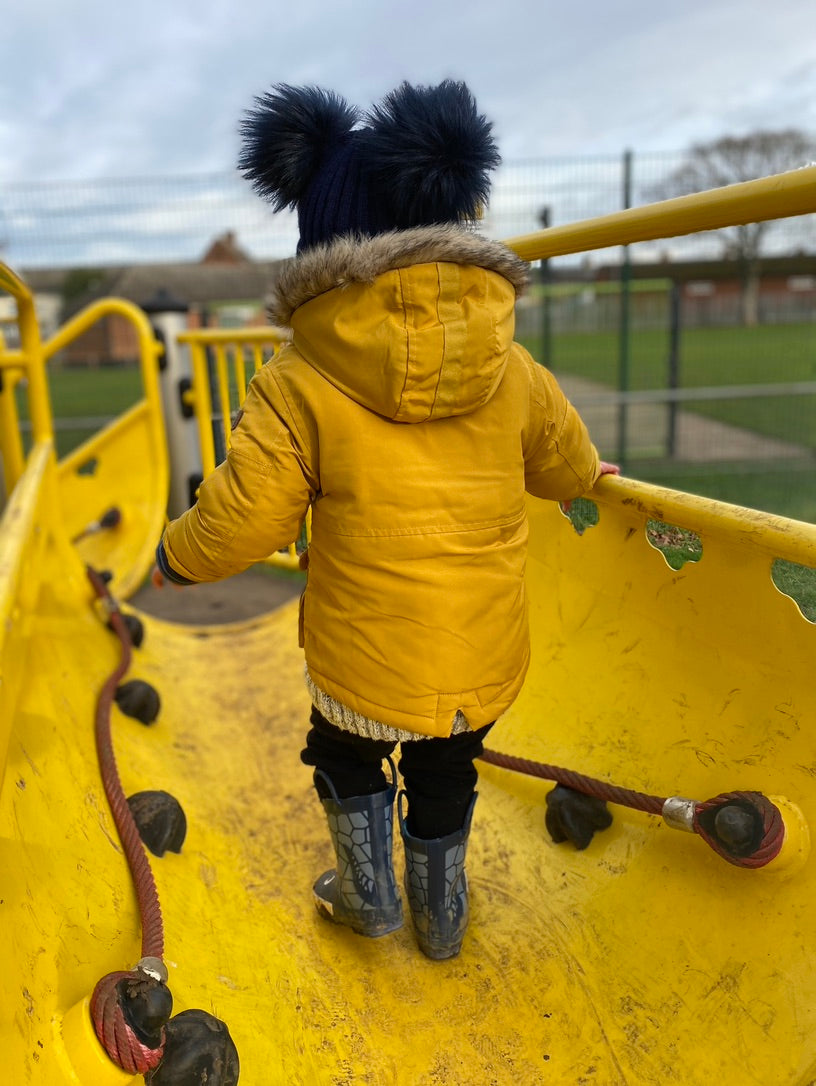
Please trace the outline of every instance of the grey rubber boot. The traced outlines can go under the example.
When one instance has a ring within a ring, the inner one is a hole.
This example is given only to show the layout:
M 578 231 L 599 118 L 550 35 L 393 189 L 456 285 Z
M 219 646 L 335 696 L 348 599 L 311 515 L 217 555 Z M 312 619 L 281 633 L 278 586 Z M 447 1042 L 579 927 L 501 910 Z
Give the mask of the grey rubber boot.
M 402 790 L 399 797 L 399 818 L 406 859 L 405 886 L 418 944 L 427 957 L 438 960 L 454 957 L 459 953 L 469 920 L 468 885 L 465 869 L 466 852 L 476 794 L 469 805 L 462 829 L 442 838 L 427 840 L 412 837 L 407 831 L 403 808 L 406 793 Z
M 393 808 L 396 791 L 394 765 L 388 758 L 392 773 L 392 784 L 383 791 L 370 795 L 339 799 L 328 776 L 318 769 L 315 773 L 328 787 L 332 796 L 321 800 L 326 815 L 336 858 L 336 868 L 325 872 L 315 883 L 313 889 L 316 907 L 321 914 L 334 922 L 346 925 L 359 934 L 375 938 L 397 930 L 403 923 L 402 904 L 397 887 L 392 864 Z

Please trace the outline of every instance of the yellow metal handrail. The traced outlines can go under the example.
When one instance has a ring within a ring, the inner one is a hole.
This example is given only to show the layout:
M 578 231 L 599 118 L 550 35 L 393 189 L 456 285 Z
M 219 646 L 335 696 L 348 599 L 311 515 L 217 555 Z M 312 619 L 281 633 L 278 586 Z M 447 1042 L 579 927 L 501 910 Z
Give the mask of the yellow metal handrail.
M 4 341 L 0 341 L 0 375 L 7 376 L 0 399 L 3 426 L 0 441 L 6 492 L 10 493 L 23 472 L 24 458 L 14 391 L 14 387 L 23 376 L 27 379 L 29 408 L 34 443 L 53 441 L 53 420 L 44 365 L 45 361 L 32 291 L 7 265 L 0 263 L 0 287 L 15 299 L 18 311 L 17 322 L 20 338 L 20 349 L 7 351 Z
M 523 259 L 533 261 L 609 247 L 723 228 L 727 226 L 806 214 L 816 211 L 816 165 L 794 171 L 647 205 L 510 239 L 505 243 Z M 231 418 L 246 393 L 245 348 L 251 349 L 255 372 L 264 364 L 262 347 L 271 345 L 276 351 L 286 338 L 285 332 L 272 328 L 262 327 L 235 330 L 207 329 L 182 334 L 178 339 L 190 346 L 194 384 L 184 399 L 194 410 L 198 425 L 204 477 L 216 467 L 213 427 L 220 422 L 225 449 L 229 449 Z M 215 385 L 221 404 L 220 420 L 214 420 L 207 355 L 209 349 L 214 355 Z M 811 548 L 810 532 L 805 532 L 806 540 L 775 539 L 776 549 L 785 550 L 785 543 Z M 681 508 L 673 510 L 681 520 L 685 501 L 682 495 L 675 499 Z M 283 561 L 286 566 L 295 561 L 295 545 L 291 545 L 289 562 Z M 234 382 L 230 381 L 230 354 L 233 362 Z M 698 502 L 689 503 L 699 515 Z M 665 502 L 673 504 L 666 491 Z
M 183 333 L 176 338 L 189 347 L 192 373 L 192 385 L 183 395 L 183 400 L 194 412 L 198 429 L 203 477 L 207 477 L 217 466 L 215 439 L 216 430 L 223 439 L 224 454 L 230 449 L 232 418 L 245 398 L 250 376 L 260 370 L 266 361 L 276 353 L 289 337 L 284 332 L 269 325 L 236 329 L 200 329 Z M 286 551 L 269 556 L 264 564 L 291 570 L 298 570 L 298 542 L 292 542 Z M 214 384 L 220 411 L 214 414 L 208 351 L 212 358 Z M 310 538 L 311 516 L 307 514 L 304 530 L 306 542 Z
M 644 517 L 694 531 L 704 538 L 727 536 L 729 544 L 747 548 L 750 552 L 763 554 L 770 559 L 781 559 L 816 569 L 816 526 L 700 496 L 682 492 L 625 477 L 603 476 L 590 495 L 601 506 L 609 508 L 625 505 Z
M 509 239 L 506 244 L 524 260 L 531 261 L 718 229 L 730 226 L 807 214 L 816 211 L 816 165 L 756 180 L 658 202 Z
M 238 329 L 203 329 L 186 332 L 178 336 L 178 342 L 189 346 L 193 379 L 192 386 L 184 395 L 184 401 L 194 412 L 198 427 L 204 478 L 216 468 L 216 460 L 213 427 L 213 408 L 208 361 L 208 351 L 213 352 L 217 391 L 221 409 L 221 426 L 225 448 L 229 449 L 232 414 L 240 407 L 248 388 L 246 355 L 249 354 L 253 374 L 259 371 L 268 357 L 272 356 L 286 340 L 286 334 L 278 329 L 264 326 Z M 234 380 L 230 380 L 230 362 Z
M 15 394 L 16 386 L 24 375 L 24 367 L 8 362 L 11 352 L 7 351 L 4 339 L 0 331 L 0 366 L 3 370 L 0 374 L 0 456 L 3 466 L 3 482 L 7 495 L 24 471 L 25 457 Z
M 0 784 L 6 763 L 9 735 L 25 680 L 24 634 L 27 617 L 34 609 L 40 592 L 42 559 L 49 539 L 48 513 L 53 510 L 53 451 L 49 439 L 36 443 L 20 477 L 19 484 L 10 495 L 1 524 L 0 539 Z
M 22 474 L 24 461 L 19 422 L 14 395 L 14 386 L 24 377 L 28 382 L 28 400 L 34 446 L 43 441 L 54 441 L 53 418 L 45 366 L 52 357 L 104 318 L 116 315 L 128 321 L 136 332 L 145 400 L 152 419 L 154 438 L 158 443 L 164 443 L 157 361 L 163 349 L 155 337 L 147 315 L 138 307 L 125 299 L 107 298 L 91 304 L 68 321 L 46 343 L 41 340 L 32 291 L 8 266 L 0 263 L 0 289 L 6 290 L 17 302 L 20 349 L 8 350 L 0 337 L 0 371 L 6 378 L 0 398 L 0 420 L 3 424 L 0 448 L 3 458 L 6 489 L 9 494 Z

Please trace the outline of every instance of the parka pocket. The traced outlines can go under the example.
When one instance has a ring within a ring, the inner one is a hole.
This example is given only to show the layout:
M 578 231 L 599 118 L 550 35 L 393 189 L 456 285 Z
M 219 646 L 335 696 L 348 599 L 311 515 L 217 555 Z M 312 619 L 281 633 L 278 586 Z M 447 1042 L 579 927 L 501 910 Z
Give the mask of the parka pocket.
M 298 628 L 298 644 L 300 648 L 305 648 L 305 606 L 306 588 L 305 586 L 299 597 Z

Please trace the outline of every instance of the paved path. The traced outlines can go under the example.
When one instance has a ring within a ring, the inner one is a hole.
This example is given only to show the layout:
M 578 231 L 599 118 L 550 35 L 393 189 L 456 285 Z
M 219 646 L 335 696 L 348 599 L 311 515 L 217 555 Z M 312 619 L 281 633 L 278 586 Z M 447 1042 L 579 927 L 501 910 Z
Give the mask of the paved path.
M 676 460 L 697 462 L 712 461 L 768 460 L 813 457 L 813 451 L 807 447 L 765 436 L 680 409 L 676 416 Z M 586 379 L 569 375 L 558 375 L 558 379 L 565 392 L 583 417 L 602 455 L 614 457 L 618 446 L 619 407 L 616 401 L 618 395 L 606 386 Z M 627 428 L 630 452 L 646 455 L 666 456 L 669 410 L 667 404 L 635 403 L 627 406 Z
M 220 582 L 188 586 L 180 589 L 167 585 L 158 591 L 149 581 L 131 598 L 130 603 L 139 610 L 164 620 L 186 624 L 217 625 L 244 620 L 268 612 L 297 597 L 306 582 L 291 577 L 275 575 L 273 571 L 254 568 Z

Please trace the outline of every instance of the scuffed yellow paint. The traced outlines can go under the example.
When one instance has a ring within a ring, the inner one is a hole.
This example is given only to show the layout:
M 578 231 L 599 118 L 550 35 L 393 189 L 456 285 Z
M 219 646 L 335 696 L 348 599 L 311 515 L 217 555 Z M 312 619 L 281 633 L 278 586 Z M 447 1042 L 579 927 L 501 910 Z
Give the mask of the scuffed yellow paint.
M 491 733 L 491 745 L 510 754 L 565 766 L 639 791 L 706 799 L 728 790 L 756 790 L 776 798 L 787 826 L 784 852 L 764 872 L 729 866 L 694 835 L 674 832 L 660 819 L 615 807 L 613 824 L 581 852 L 551 842 L 543 826 L 547 783 L 483 764 L 469 855 L 472 924 L 459 958 L 433 963 L 418 953 L 409 927 L 374 942 L 320 920 L 311 904 L 311 881 L 331 864 L 329 840 L 307 770 L 299 761 L 309 710 L 297 640 L 297 605 L 231 627 L 184 627 L 144 616 L 146 636 L 127 677 L 151 681 L 163 699 L 159 718 L 148 728 L 113 710 L 113 737 L 125 792 L 165 789 L 181 802 L 189 827 L 182 853 L 152 859 L 165 921 L 167 965 L 176 1011 L 200 1007 L 226 1021 L 237 1046 L 246 1086 L 654 1086 L 813 1086 L 816 1069 L 816 932 L 811 918 L 816 876 L 807 841 L 816 815 L 816 762 L 811 735 L 816 703 L 812 674 L 816 629 L 771 582 L 775 558 L 816 567 L 816 528 L 608 476 L 595 489 L 599 521 L 579 537 L 555 505 L 531 500 L 528 578 L 533 662 L 519 701 Z M 97 693 L 118 660 L 118 642 L 100 618 L 83 568 L 86 562 L 112 571 L 115 591 L 126 597 L 145 576 L 164 511 L 168 483 L 153 370 L 155 343 L 142 323 L 146 401 L 59 465 L 54 460 L 43 361 L 65 337 L 40 344 L 26 287 L 0 265 L 0 280 L 25 310 L 21 352 L 0 352 L 0 368 L 33 377 L 35 447 L 23 467 L 10 444 L 14 488 L 0 525 L 0 924 L 0 1029 L 6 1077 L 17 1086 L 111 1086 L 128 1078 L 105 1063 L 88 1021 L 87 1001 L 102 975 L 134 966 L 141 953 L 135 895 L 99 779 L 92 732 Z M 525 255 L 547 255 L 716 223 L 812 210 L 812 169 L 524 240 Z M 649 517 L 697 531 L 704 546 L 701 561 L 673 571 L 645 537 Z M 122 528 L 71 544 L 78 531 L 112 504 L 122 504 Z
M 419 955 L 409 928 L 373 942 L 321 921 L 311 903 L 310 882 L 332 862 L 323 817 L 299 755 L 309 715 L 293 604 L 273 614 L 231 626 L 192 629 L 144 616 L 147 634 L 129 675 L 153 682 L 163 699 L 159 719 L 149 729 L 114 710 L 114 738 L 125 790 L 164 789 L 181 801 L 190 826 L 182 853 L 152 859 L 166 924 L 166 958 L 176 1011 L 200 1006 L 226 1021 L 240 1053 L 243 1082 L 302 1084 L 585 1083 L 638 1086 L 672 1080 L 691 1086 L 804 1086 L 816 1058 L 812 860 L 780 879 L 731 867 L 694 836 L 671 831 L 659 819 L 615 808 L 614 824 L 582 853 L 551 843 L 544 829 L 545 783 L 484 765 L 469 858 L 474 917 L 461 957 L 435 964 Z M 814 709 L 809 667 L 815 631 L 771 584 L 765 548 L 752 549 L 724 511 L 706 504 L 702 561 L 672 572 L 645 537 L 648 493 L 618 481 L 598 487 L 599 524 L 578 537 L 555 505 L 532 501 L 529 579 L 535 662 L 520 701 L 490 736 L 495 748 L 573 768 L 643 790 L 705 798 L 738 787 L 782 795 L 813 821 L 816 787 L 808 723 Z M 13 980 L 0 991 L 7 1058 L 21 1085 L 58 1086 L 71 1081 L 51 1022 L 73 1014 L 105 972 L 134 965 L 141 953 L 134 899 L 96 769 L 91 726 L 96 692 L 117 659 L 117 640 L 101 624 L 81 576 L 60 577 L 62 550 L 47 534 L 36 571 L 44 585 L 30 606 L 20 660 L 26 676 L 13 716 L 0 812 L 2 957 Z M 64 1044 L 75 1067 L 90 1067 L 99 1054 L 87 1030 L 68 1029 Z M 693 528 L 698 500 L 677 498 Z M 787 548 L 801 558 L 806 539 Z M 100 1081 L 88 1070 L 80 1086 Z
M 142 1080 L 140 1076 L 133 1076 L 117 1067 L 110 1059 L 96 1038 L 90 1012 L 90 999 L 86 997 L 61 1016 L 57 1015 L 53 1020 L 54 1054 L 63 1076 L 62 1081 L 68 1086 L 83 1086 L 87 1083 L 92 1083 L 96 1086 L 129 1086 Z

